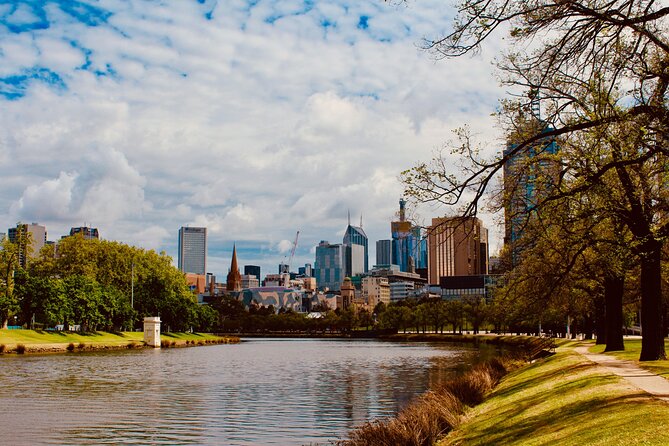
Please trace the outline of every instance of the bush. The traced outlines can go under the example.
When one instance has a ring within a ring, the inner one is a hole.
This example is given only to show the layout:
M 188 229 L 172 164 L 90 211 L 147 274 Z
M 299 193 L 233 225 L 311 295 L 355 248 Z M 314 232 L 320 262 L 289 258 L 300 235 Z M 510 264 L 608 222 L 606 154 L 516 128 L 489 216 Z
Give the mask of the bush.
M 3 353 L 4 353 L 6 347 L 5 344 L 0 344 L 0 354 Z
M 78 344 L 78 349 L 84 349 L 85 347 L 85 343 L 82 342 Z
M 26 349 L 25 345 L 21 344 L 17 344 L 15 350 L 17 354 L 21 354 L 25 353 Z
M 76 346 L 72 343 L 68 343 L 70 344 L 66 347 L 67 351 L 71 352 L 74 351 L 75 347 Z

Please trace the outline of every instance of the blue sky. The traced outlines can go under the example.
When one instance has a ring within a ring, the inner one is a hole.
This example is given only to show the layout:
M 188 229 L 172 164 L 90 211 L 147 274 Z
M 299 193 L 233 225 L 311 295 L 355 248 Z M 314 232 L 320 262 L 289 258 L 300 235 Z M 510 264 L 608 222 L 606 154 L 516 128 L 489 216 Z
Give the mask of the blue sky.
M 372 251 L 375 240 L 388 238 L 402 188 L 397 179 L 400 172 L 421 160 L 427 160 L 452 137 L 451 130 L 466 123 L 495 149 L 499 144 L 491 115 L 503 93 L 491 72 L 491 60 L 500 49 L 494 42 L 478 56 L 440 62 L 418 48 L 422 38 L 439 36 L 448 30 L 454 9 L 446 2 L 434 0 L 400 2 L 344 1 L 82 0 L 0 1 L 0 181 L 4 228 L 21 221 L 45 223 L 51 240 L 84 223 L 98 227 L 103 238 L 122 241 L 176 255 L 177 231 L 182 224 L 209 227 L 209 270 L 218 275 L 226 275 L 233 243 L 237 243 L 241 264 L 260 264 L 265 272 L 273 272 L 288 253 L 296 231 L 301 231 L 294 266 L 313 262 L 314 248 L 322 239 L 341 243 L 348 210 L 357 222 L 361 213 Z M 447 209 L 419 208 L 424 223 Z M 500 231 L 492 229 L 494 247 L 499 244 Z M 489 227 L 496 225 L 492 217 L 485 217 Z

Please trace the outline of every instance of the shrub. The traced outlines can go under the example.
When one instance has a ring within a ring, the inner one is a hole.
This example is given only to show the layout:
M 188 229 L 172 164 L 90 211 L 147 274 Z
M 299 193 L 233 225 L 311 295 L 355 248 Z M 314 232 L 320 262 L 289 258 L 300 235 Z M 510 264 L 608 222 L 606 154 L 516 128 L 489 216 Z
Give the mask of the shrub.
M 4 353 L 6 347 L 5 344 L 0 344 L 0 354 L 3 353 Z
M 127 344 L 127 348 L 129 349 L 133 349 L 137 347 L 138 344 L 133 341 Z
M 17 344 L 15 350 L 17 354 L 21 354 L 25 353 L 26 349 L 25 345 L 21 344 Z
M 74 351 L 75 347 L 76 346 L 72 343 L 69 343 L 67 347 L 66 346 L 67 351 L 71 352 Z
M 84 349 L 85 347 L 85 343 L 82 342 L 78 344 L 78 349 Z
M 442 436 L 457 426 L 467 406 L 473 406 L 482 402 L 485 396 L 508 371 L 520 365 L 520 361 L 504 358 L 495 358 L 488 362 L 477 365 L 465 374 L 450 380 L 439 389 L 434 391 L 429 391 L 419 397 L 396 416 L 387 420 L 369 422 L 351 431 L 348 440 L 338 441 L 339 446 L 432 445 Z

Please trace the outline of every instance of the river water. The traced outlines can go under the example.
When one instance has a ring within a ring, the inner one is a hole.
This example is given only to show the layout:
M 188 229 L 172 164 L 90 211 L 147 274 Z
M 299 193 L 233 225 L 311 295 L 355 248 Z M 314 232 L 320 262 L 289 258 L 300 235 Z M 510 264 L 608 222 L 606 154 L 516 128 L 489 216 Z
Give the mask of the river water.
M 369 420 L 393 415 L 417 395 L 451 375 L 455 369 L 465 367 L 478 359 L 479 353 L 475 348 L 415 343 L 391 343 L 371 340 L 273 339 L 251 339 L 235 345 L 219 345 L 191 348 L 122 351 L 33 356 L 6 356 L 0 359 L 0 444 L 200 444 L 223 445 L 284 445 L 327 444 L 332 440 L 344 438 L 350 429 Z

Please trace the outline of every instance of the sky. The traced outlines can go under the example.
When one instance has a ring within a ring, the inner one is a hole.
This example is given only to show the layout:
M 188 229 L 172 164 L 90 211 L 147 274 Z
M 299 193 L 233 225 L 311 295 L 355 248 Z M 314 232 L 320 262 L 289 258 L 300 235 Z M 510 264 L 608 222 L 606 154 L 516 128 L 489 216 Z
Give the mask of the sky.
M 421 49 L 421 42 L 447 33 L 454 15 L 453 5 L 443 0 L 374 1 L 362 0 L 226 0 L 0 0 L 0 232 L 20 221 L 46 224 L 50 240 L 57 240 L 74 226 L 97 226 L 102 238 L 166 252 L 177 262 L 177 229 L 187 225 L 208 227 L 208 271 L 223 277 L 228 271 L 233 244 L 237 246 L 239 264 L 261 265 L 263 274 L 274 273 L 289 254 L 297 231 L 301 231 L 292 267 L 314 262 L 315 247 L 321 239 L 341 244 L 349 211 L 354 224 L 362 222 L 370 243 L 370 266 L 375 262 L 375 240 L 390 238 L 390 221 L 395 219 L 403 189 L 398 174 L 421 161 L 427 161 L 452 138 L 452 130 L 467 124 L 494 152 L 501 148 L 492 116 L 503 93 L 490 66 L 503 44 L 493 41 L 477 55 L 442 61 Z M 498 216 L 482 216 L 491 233 L 492 253 L 502 244 Z M 416 211 L 424 223 L 450 211 L 444 208 L 423 206 Z

